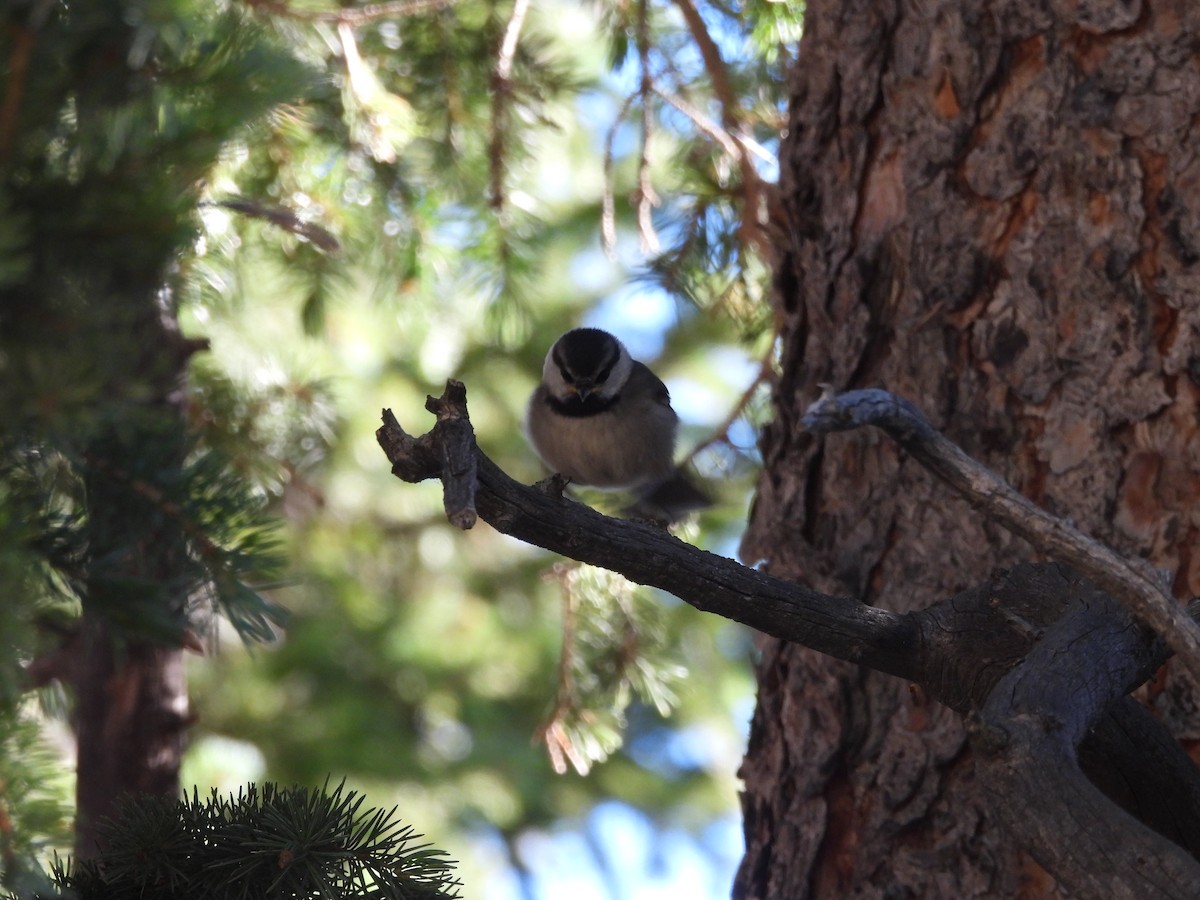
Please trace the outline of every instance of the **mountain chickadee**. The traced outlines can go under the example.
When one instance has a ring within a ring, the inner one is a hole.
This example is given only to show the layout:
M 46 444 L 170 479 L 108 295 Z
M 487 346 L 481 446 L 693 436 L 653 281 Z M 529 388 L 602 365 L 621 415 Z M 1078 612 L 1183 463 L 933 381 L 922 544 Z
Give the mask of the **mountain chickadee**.
M 628 511 L 635 515 L 671 522 L 712 502 L 676 468 L 673 459 L 678 421 L 664 383 L 645 365 L 632 359 L 624 345 L 613 335 L 595 328 L 580 328 L 565 333 L 554 344 L 545 358 L 542 381 L 529 400 L 526 421 L 527 434 L 536 452 L 550 468 L 573 483 L 609 490 L 632 490 L 639 499 Z

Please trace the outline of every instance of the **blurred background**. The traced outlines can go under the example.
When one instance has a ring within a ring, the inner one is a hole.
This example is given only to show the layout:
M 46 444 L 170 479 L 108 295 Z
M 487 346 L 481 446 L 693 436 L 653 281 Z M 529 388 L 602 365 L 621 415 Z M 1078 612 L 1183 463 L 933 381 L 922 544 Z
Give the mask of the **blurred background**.
M 433 425 L 422 404 L 451 377 L 465 382 L 479 445 L 513 477 L 530 483 L 547 475 L 522 436 L 523 409 L 554 338 L 581 323 L 611 330 L 666 381 L 684 424 L 680 447 L 718 502 L 678 531 L 686 541 L 735 557 L 757 467 L 755 432 L 766 416 L 773 343 L 766 222 L 782 118 L 783 79 L 802 13 L 794 2 L 433 2 L 353 7 L 267 0 L 216 3 L 123 3 L 123 19 L 184 61 L 191 94 L 155 99 L 179 117 L 198 116 L 197 83 L 215 97 L 207 111 L 224 134 L 210 164 L 197 174 L 188 235 L 170 269 L 171 303 L 186 336 L 209 341 L 191 362 L 186 415 L 201 445 L 219 450 L 270 515 L 286 565 L 252 586 L 286 613 L 267 642 L 243 637 L 218 603 L 194 611 L 203 652 L 187 657 L 194 721 L 183 771 L 184 789 L 233 791 L 258 779 L 313 785 L 344 779 L 460 861 L 465 897 L 496 900 L 727 896 L 741 850 L 736 778 L 753 701 L 753 635 L 663 595 L 513 541 L 483 525 L 461 533 L 444 521 L 439 483 L 407 485 L 393 477 L 373 435 L 385 406 L 415 435 Z M 35 709 L 43 738 L 21 737 L 21 754 L 69 754 L 68 698 L 47 687 Z M 45 851 L 61 846 L 71 779 L 43 780 Z M 271 96 L 253 116 L 232 102 L 240 87 Z M 123 147 L 140 139 L 136 130 L 112 121 L 101 137 Z M 580 498 L 615 512 L 614 498 L 582 492 Z M 148 142 L 172 120 L 160 110 Z

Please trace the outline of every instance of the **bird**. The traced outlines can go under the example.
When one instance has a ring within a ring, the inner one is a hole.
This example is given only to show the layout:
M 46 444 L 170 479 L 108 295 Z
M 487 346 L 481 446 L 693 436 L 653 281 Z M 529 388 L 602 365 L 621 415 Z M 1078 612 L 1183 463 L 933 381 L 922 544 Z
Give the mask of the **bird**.
M 646 365 L 633 359 L 624 344 L 609 332 L 595 328 L 575 328 L 558 337 L 546 355 L 541 380 L 528 401 L 525 431 L 534 450 L 547 466 L 570 483 L 604 490 L 633 492 L 637 500 L 627 511 L 635 516 L 670 523 L 695 510 L 710 505 L 711 501 L 673 462 L 679 418 L 671 406 L 668 388 Z

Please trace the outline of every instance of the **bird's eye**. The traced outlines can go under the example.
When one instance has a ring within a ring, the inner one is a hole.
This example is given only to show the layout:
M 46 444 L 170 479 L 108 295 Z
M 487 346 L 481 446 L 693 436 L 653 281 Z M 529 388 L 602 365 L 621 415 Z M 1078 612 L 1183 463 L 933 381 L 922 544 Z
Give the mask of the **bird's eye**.
M 613 364 L 611 363 L 600 369 L 596 376 L 596 383 L 602 383 L 606 382 L 613 369 Z
M 571 373 L 564 367 L 560 366 L 560 373 L 565 383 L 570 384 L 574 384 L 575 380 Z

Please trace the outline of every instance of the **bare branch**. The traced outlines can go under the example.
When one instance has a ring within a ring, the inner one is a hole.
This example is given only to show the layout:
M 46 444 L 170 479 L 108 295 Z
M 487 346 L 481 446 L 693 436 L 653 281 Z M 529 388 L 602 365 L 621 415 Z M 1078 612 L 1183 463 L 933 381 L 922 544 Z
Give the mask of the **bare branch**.
M 620 573 L 636 583 L 665 589 L 700 610 L 738 621 L 765 633 L 908 679 L 920 678 L 919 632 L 916 618 L 870 607 L 853 598 L 830 596 L 741 565 L 685 543 L 659 527 L 645 522 L 613 519 L 558 494 L 521 485 L 509 477 L 473 444 L 477 480 L 474 498 L 479 517 L 499 531 L 548 550 Z M 456 408 L 454 415 L 440 412 L 433 430 L 417 439 L 404 432 L 389 410 L 376 434 L 398 477 L 414 482 L 434 477 L 445 477 L 442 460 L 448 454 L 440 447 L 452 422 L 458 430 L 449 440 L 466 439 L 465 388 L 458 382 L 450 382 L 442 399 L 433 402 Z
M 637 95 L 632 94 L 625 99 L 606 135 L 603 160 L 604 186 L 602 200 L 601 231 L 602 249 L 611 258 L 615 257 L 616 237 L 614 170 L 614 145 L 616 134 L 633 103 Z
M 720 144 L 726 154 L 740 161 L 748 150 L 765 162 L 773 164 L 777 161 L 776 157 L 760 144 L 745 134 L 728 131 L 679 95 L 666 89 L 660 82 L 653 81 L 653 90 L 656 94 L 689 119 L 701 132 Z M 758 176 L 751 166 L 751 179 L 758 181 Z
M 914 458 L 985 514 L 1053 557 L 1072 565 L 1098 586 L 1122 602 L 1136 618 L 1161 635 L 1193 675 L 1200 679 L 1200 629 L 1164 587 L 1164 580 L 1146 561 L 1124 558 L 1063 520 L 1045 512 L 930 426 L 914 405 L 883 390 L 861 390 L 826 396 L 811 405 L 802 420 L 805 427 L 818 434 L 855 429 L 869 424 L 881 428 Z
M 437 416 L 441 437 L 438 443 L 441 451 L 440 468 L 444 489 L 444 506 L 448 519 L 454 526 L 464 530 L 472 528 L 477 520 L 475 502 L 476 480 L 476 448 L 473 428 L 467 415 L 465 388 L 461 382 L 452 382 L 441 398 L 427 397 L 426 408 Z
M 772 250 L 770 236 L 764 232 L 769 222 L 772 191 L 758 175 L 751 157 L 752 152 L 769 163 L 775 163 L 775 158 L 743 132 L 742 115 L 738 98 L 731 81 L 728 68 L 696 5 L 690 0 L 673 0 L 681 12 L 700 53 L 712 84 L 714 94 L 721 108 L 722 130 L 709 121 L 708 128 L 701 124 L 702 113 L 681 99 L 662 94 L 664 98 L 692 120 L 701 130 L 718 141 L 738 163 L 741 175 L 742 225 L 745 241 L 769 258 Z M 722 132 L 733 147 L 717 136 L 718 132 Z
M 722 57 L 718 46 L 710 34 L 698 9 L 691 0 L 673 0 L 682 14 L 693 40 L 699 50 L 713 87 L 713 92 L 721 107 L 723 124 L 730 133 L 740 130 L 740 110 L 737 97 L 730 81 L 728 69 Z
M 514 62 L 518 41 L 530 4 L 529 0 L 515 0 L 503 37 L 497 58 L 495 70 L 496 77 L 505 83 L 510 79 Z
M 729 432 L 734 423 L 745 413 L 755 393 L 762 384 L 772 382 L 774 374 L 775 345 L 773 341 L 760 362 L 759 369 L 755 377 L 724 418 L 712 431 L 710 436 L 695 446 L 682 460 L 681 465 L 686 465 L 694 461 L 699 454 L 709 447 L 720 442 L 729 440 Z
M 489 155 L 491 182 L 491 205 L 498 213 L 505 207 L 504 169 L 504 143 L 507 114 L 507 106 L 512 90 L 512 73 L 521 30 L 530 5 L 529 0 L 514 0 L 514 4 L 501 41 L 492 75 L 492 110 Z
M 641 104 L 641 116 L 642 136 L 638 165 L 638 181 L 636 196 L 637 219 L 643 252 L 649 254 L 657 253 L 661 247 L 652 220 L 652 210 L 659 202 L 650 178 L 650 144 L 654 130 L 654 121 L 651 97 L 653 91 L 650 61 L 649 13 L 648 0 L 639 0 L 636 38 L 641 74 L 638 93 Z
M 1002 815 L 1061 882 L 1086 894 L 1095 883 L 1117 886 L 1104 896 L 1183 898 L 1200 894 L 1200 865 L 1182 848 L 1200 846 L 1200 780 L 1195 767 L 1162 727 L 1124 694 L 1152 674 L 1167 656 L 1163 641 L 1137 625 L 1126 607 L 1063 563 L 1023 565 L 921 611 L 901 615 L 867 606 L 851 598 L 826 595 L 687 545 L 660 528 L 641 522 L 612 519 L 564 497 L 554 479 L 530 488 L 514 482 L 473 444 L 461 383 L 450 382 L 443 397 L 427 404 L 439 417 L 431 432 L 417 439 L 406 434 L 388 410 L 376 435 L 398 475 L 412 481 L 438 476 L 448 483 L 466 477 L 442 442 L 471 447 L 478 481 L 473 495 L 480 518 L 507 535 L 670 592 L 699 610 L 717 614 L 778 638 L 918 683 L 932 696 L 971 719 L 974 742 Z M 972 461 L 962 473 L 963 453 L 935 432 L 906 402 L 878 390 L 824 399 L 806 424 L 824 432 L 875 423 L 888 430 L 902 446 L 994 517 L 1046 517 L 1002 496 L 1013 491 Z M 1070 831 L 1094 847 L 1107 847 L 1110 834 L 1127 834 L 1131 824 L 1122 808 L 1142 820 L 1127 848 L 1116 847 L 1101 872 L 1093 874 L 1054 837 Z M 550 718 L 540 737 L 563 766 L 577 751 L 561 714 Z M 1177 802 L 1163 801 L 1164 784 L 1173 784 Z
M 356 24 L 384 18 L 401 18 L 454 6 L 459 0 L 398 0 L 333 10 L 307 10 L 294 8 L 285 0 L 243 0 L 247 6 L 296 20 Z
M 222 208 L 254 218 L 262 219 L 279 228 L 303 238 L 326 252 L 336 252 L 340 250 L 340 243 L 332 233 L 320 225 L 303 220 L 295 213 L 287 208 L 263 203 L 257 200 L 245 198 L 233 198 L 224 200 L 214 201 L 200 204 Z

